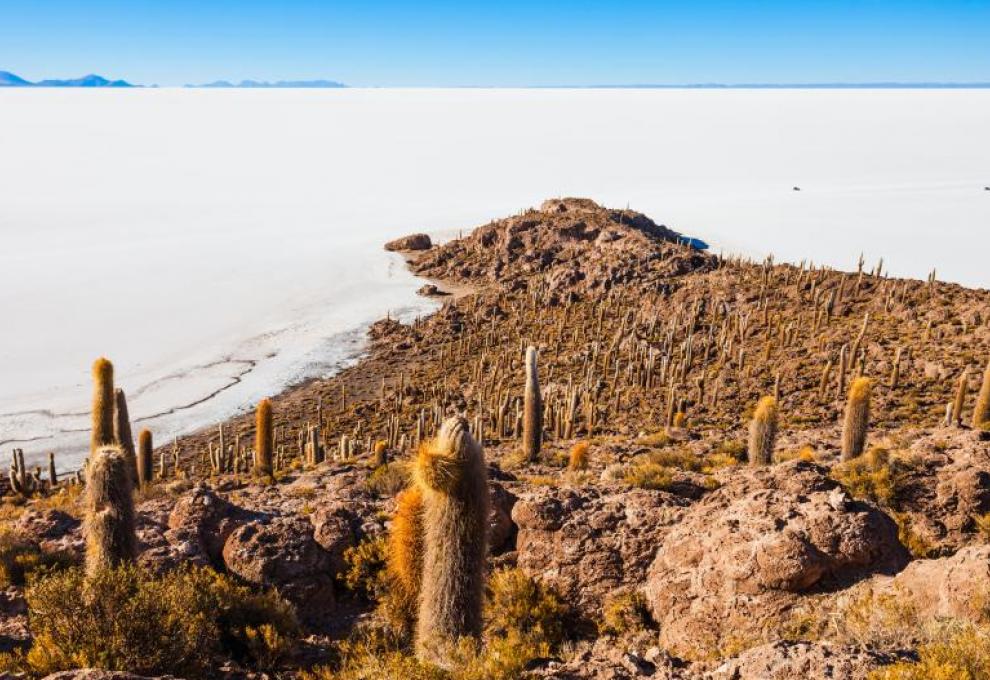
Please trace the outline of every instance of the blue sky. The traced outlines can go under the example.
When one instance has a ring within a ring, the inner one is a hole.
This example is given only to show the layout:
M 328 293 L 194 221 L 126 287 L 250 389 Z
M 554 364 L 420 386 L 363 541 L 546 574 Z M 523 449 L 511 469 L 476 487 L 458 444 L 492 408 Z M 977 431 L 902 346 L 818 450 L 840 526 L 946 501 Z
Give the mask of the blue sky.
M 481 2 L 442 0 L 372 2 L 164 0 L 136 2 L 101 0 L 0 0 L 0 67 L 30 79 L 76 76 L 91 72 L 140 83 L 172 85 L 221 79 L 336 79 L 353 85 L 438 86 L 476 85 L 509 86 L 722 82 L 990 81 L 990 0 L 783 2 L 604 2 Z

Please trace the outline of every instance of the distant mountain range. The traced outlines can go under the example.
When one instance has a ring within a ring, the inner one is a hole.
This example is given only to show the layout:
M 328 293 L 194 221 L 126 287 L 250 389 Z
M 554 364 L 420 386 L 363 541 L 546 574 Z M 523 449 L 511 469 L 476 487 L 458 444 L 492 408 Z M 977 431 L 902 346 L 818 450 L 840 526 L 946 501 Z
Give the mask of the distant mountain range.
M 184 87 L 193 88 L 343 88 L 347 85 L 334 81 L 326 80 L 292 81 L 280 81 L 274 82 L 247 80 L 243 80 L 237 84 L 222 80 L 218 80 L 210 83 L 195 85 L 187 85 Z
M 78 78 L 62 80 L 52 79 L 35 82 L 28 81 L 10 72 L 0 71 L 0 87 L 112 87 L 116 88 L 123 87 L 135 87 L 131 84 L 122 80 L 116 80 L 112 81 L 98 75 L 92 74 Z

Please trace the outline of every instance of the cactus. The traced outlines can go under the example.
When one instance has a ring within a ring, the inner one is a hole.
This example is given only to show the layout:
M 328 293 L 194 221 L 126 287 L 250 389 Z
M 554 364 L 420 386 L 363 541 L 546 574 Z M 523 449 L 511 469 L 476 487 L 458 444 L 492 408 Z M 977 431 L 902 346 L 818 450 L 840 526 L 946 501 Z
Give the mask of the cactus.
M 529 346 L 526 351 L 525 364 L 525 380 L 523 426 L 524 453 L 527 460 L 534 461 L 539 456 L 543 434 L 543 407 L 537 371 L 537 352 L 534 346 Z
M 772 461 L 777 432 L 778 418 L 777 400 L 770 396 L 765 396 L 759 401 L 750 424 L 749 433 L 748 456 L 751 465 L 760 466 L 769 465 Z
M 387 442 L 384 440 L 379 440 L 375 442 L 370 467 L 375 469 L 384 465 L 388 464 L 388 451 Z
M 121 388 L 115 388 L 114 393 L 114 417 L 113 424 L 114 440 L 126 454 L 131 462 L 134 478 L 137 479 L 137 467 L 135 450 L 125 393 Z
M 951 422 L 957 426 L 962 426 L 963 412 L 968 391 L 968 368 L 965 367 L 959 379 L 952 407 Z
M 115 444 L 114 431 L 114 420 L 115 406 L 113 366 L 107 358 L 99 358 L 93 363 L 92 372 L 94 385 L 92 409 L 91 454 L 101 447 Z
M 49 466 L 48 470 L 49 480 L 49 487 L 52 491 L 58 486 L 58 480 L 55 462 L 55 452 L 49 452 Z
M 974 428 L 979 428 L 990 420 L 990 363 L 989 361 L 983 375 L 981 386 L 973 413 L 972 424 Z
M 872 384 L 869 378 L 860 377 L 853 380 L 850 386 L 845 410 L 842 437 L 842 460 L 846 461 L 858 457 L 864 450 L 869 422 L 869 413 Z
M 423 557 L 423 493 L 417 486 L 413 485 L 398 495 L 396 499 L 396 511 L 391 524 L 388 538 L 387 571 L 390 587 L 391 604 L 395 607 L 397 616 L 403 628 L 411 630 L 415 620 L 422 577 Z
M 152 456 L 153 446 L 152 433 L 147 429 L 142 429 L 139 434 L 138 442 L 137 463 L 137 478 L 139 483 L 142 488 L 150 484 L 153 479 L 153 471 Z M 162 458 L 162 463 L 164 467 L 164 458 Z
M 104 446 L 95 451 L 88 467 L 85 504 L 86 572 L 91 576 L 106 568 L 134 560 L 136 556 L 135 514 L 134 510 L 132 477 L 129 459 L 119 446 Z
M 423 571 L 419 600 L 416 651 L 420 659 L 443 665 L 449 660 L 447 651 L 463 637 L 479 638 L 482 627 L 482 604 L 488 525 L 488 504 L 487 472 L 481 446 L 470 436 L 468 422 L 459 416 L 444 422 L 436 439 L 420 447 L 415 467 L 415 479 L 423 497 Z
M 273 440 L 272 417 L 272 406 L 269 399 L 264 399 L 256 406 L 255 458 L 254 465 L 256 474 L 272 476 L 273 471 Z
M 36 489 L 33 476 L 28 473 L 25 465 L 23 451 L 22 449 L 14 449 L 12 456 L 12 460 L 9 477 L 11 488 L 20 495 L 26 497 L 31 495 Z

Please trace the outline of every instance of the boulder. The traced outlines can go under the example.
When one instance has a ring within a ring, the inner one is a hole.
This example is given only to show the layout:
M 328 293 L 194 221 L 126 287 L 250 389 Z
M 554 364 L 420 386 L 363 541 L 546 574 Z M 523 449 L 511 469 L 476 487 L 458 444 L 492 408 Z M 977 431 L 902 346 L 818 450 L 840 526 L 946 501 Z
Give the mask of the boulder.
M 95 669 L 79 669 L 75 670 L 65 671 L 55 673 L 44 677 L 43 680 L 182 680 L 170 675 L 153 677 L 136 675 L 131 673 L 118 671 L 110 671 Z
M 313 527 L 307 519 L 298 517 L 287 517 L 261 521 L 252 521 L 237 528 L 232 532 L 223 547 L 223 561 L 229 572 L 258 587 L 273 588 L 297 606 L 302 617 L 311 621 L 319 621 L 332 612 L 334 600 L 332 573 L 332 558 L 315 539 Z
M 418 251 L 429 250 L 432 246 L 432 242 L 430 236 L 424 233 L 416 233 L 387 242 L 384 246 L 387 251 Z
M 177 553 L 189 558 L 198 556 L 202 559 L 216 566 L 223 564 L 222 552 L 226 541 L 236 527 L 251 519 L 251 513 L 231 504 L 204 484 L 200 483 L 179 498 L 169 516 L 166 537 Z
M 553 587 L 569 602 L 589 616 L 597 616 L 607 595 L 619 587 L 641 585 L 661 539 L 681 517 L 689 501 L 666 492 L 637 489 L 622 491 L 592 487 L 576 488 L 553 488 L 543 487 L 523 493 L 512 509 L 511 516 L 519 530 L 516 541 L 518 566 L 531 576 Z
M 757 642 L 773 635 L 772 629 L 785 621 L 799 594 L 829 587 L 841 587 L 873 573 L 895 573 L 907 563 L 908 554 L 898 540 L 898 528 L 892 520 L 870 504 L 854 501 L 820 466 L 799 460 L 762 468 L 738 468 L 722 474 L 723 486 L 694 504 L 684 515 L 684 520 L 662 537 L 644 587 L 654 617 L 661 625 L 661 644 L 680 653 L 717 650 L 730 643 Z
M 346 568 L 344 560 L 344 553 L 347 549 L 357 545 L 360 541 L 362 536 L 361 525 L 363 521 L 344 504 L 339 502 L 333 502 L 320 505 L 310 518 L 313 526 L 313 538 L 326 552 L 329 557 L 331 573 L 335 575 L 342 573 Z

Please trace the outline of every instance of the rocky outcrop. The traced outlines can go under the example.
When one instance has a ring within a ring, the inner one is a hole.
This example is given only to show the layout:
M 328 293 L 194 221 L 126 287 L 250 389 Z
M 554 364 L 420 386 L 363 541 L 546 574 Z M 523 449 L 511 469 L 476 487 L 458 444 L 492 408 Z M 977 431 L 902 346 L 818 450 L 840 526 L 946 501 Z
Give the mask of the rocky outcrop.
M 418 251 L 429 250 L 432 246 L 432 242 L 430 236 L 424 233 L 416 233 L 387 242 L 384 247 L 389 251 Z
M 880 667 L 893 663 L 899 659 L 891 655 L 849 647 L 834 646 L 826 643 L 780 641 L 755 647 L 724 663 L 713 671 L 704 675 L 705 680 L 791 680 L 795 678 L 828 678 L 832 680 L 861 680 Z
M 235 529 L 224 544 L 222 555 L 227 570 L 247 582 L 256 586 L 277 589 L 279 593 L 295 604 L 303 618 L 315 622 L 331 613 L 334 597 L 332 574 L 333 559 L 314 538 L 313 526 L 306 518 L 286 517 L 265 522 L 252 521 Z
M 684 499 L 662 491 L 634 490 L 629 491 L 609 490 L 594 487 L 572 488 L 551 488 L 543 487 L 522 494 L 510 513 L 517 527 L 517 565 L 527 573 L 556 589 L 568 603 L 573 604 L 589 616 L 597 616 L 606 597 L 611 591 L 624 586 L 640 586 L 659 543 L 681 517 L 688 503 Z
M 672 657 L 657 646 L 655 636 L 645 632 L 630 640 L 619 640 L 612 638 L 600 638 L 592 643 L 582 645 L 568 661 L 545 660 L 523 677 L 528 679 L 579 680 L 633 680 L 639 678 L 649 678 L 653 680 L 694 680 L 701 677 L 700 672 L 692 669 L 684 662 Z
M 64 671 L 48 675 L 42 680 L 183 680 L 170 675 L 149 677 L 147 676 L 141 676 L 126 672 L 114 671 L 108 671 L 96 669 L 77 669 L 79 670 Z
M 166 537 L 171 545 L 177 546 L 179 552 L 188 556 L 198 556 L 215 566 L 223 564 L 222 553 L 226 540 L 237 527 L 252 518 L 252 514 L 232 504 L 201 482 L 177 500 L 169 516 Z
M 955 618 L 982 621 L 990 594 L 990 545 L 965 547 L 951 557 L 913 561 L 901 572 L 892 578 L 877 578 L 869 585 L 875 597 L 893 597 L 895 601 L 910 606 L 921 620 Z
M 897 539 L 897 524 L 873 506 L 852 500 L 818 465 L 798 461 L 761 468 L 735 469 L 723 474 L 724 485 L 694 504 L 685 514 L 684 519 L 663 537 L 644 585 L 655 619 L 661 624 L 661 644 L 675 650 L 720 649 L 730 642 L 761 640 L 783 621 L 800 594 L 828 587 L 840 587 L 875 572 L 894 573 L 906 564 L 908 555 Z

